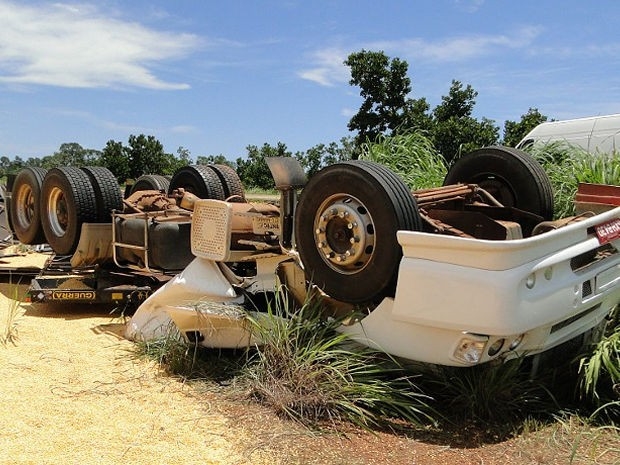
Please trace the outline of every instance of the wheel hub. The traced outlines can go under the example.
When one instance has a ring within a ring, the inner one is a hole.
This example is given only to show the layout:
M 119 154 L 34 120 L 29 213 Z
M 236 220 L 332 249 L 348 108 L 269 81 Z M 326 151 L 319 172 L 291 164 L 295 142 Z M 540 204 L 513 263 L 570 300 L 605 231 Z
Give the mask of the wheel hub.
M 63 191 L 58 188 L 53 188 L 50 194 L 49 206 L 48 213 L 50 226 L 56 236 L 60 237 L 64 235 L 68 226 L 68 214 L 67 203 Z
M 341 273 L 351 273 L 359 271 L 367 264 L 371 257 L 375 244 L 374 232 L 375 228 L 371 217 L 366 208 L 358 199 L 344 194 L 340 194 L 328 198 L 318 210 L 315 220 L 315 241 L 323 260 L 333 269 Z
M 31 223 L 34 217 L 35 211 L 35 203 L 34 194 L 31 188 L 24 186 L 18 191 L 17 198 L 16 207 L 17 218 L 21 227 L 28 227 Z

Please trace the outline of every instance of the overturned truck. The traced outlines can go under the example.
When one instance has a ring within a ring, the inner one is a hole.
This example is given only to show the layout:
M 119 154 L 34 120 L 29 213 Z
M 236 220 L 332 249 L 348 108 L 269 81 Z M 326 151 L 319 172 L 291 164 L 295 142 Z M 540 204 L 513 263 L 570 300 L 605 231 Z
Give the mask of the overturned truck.
M 327 314 L 343 317 L 341 329 L 358 342 L 412 361 L 453 366 L 468 366 L 527 355 L 537 362 L 600 338 L 610 314 L 620 300 L 620 201 L 615 191 L 588 197 L 588 204 L 576 216 L 553 220 L 553 193 L 544 169 L 524 152 L 504 147 L 486 147 L 460 158 L 449 171 L 442 187 L 411 192 L 398 176 L 385 167 L 369 161 L 351 161 L 328 166 L 307 181 L 302 169 L 293 158 L 267 158 L 280 198 L 278 203 L 248 202 L 235 172 L 220 165 L 184 167 L 169 180 L 154 176 L 111 209 L 96 182 L 90 182 L 97 213 L 110 215 L 101 233 L 93 233 L 91 224 L 74 213 L 84 210 L 68 181 L 56 182 L 46 198 L 47 179 L 54 170 L 13 187 L 11 201 L 13 224 L 29 217 L 29 223 L 43 222 L 43 234 L 50 245 L 67 230 L 71 235 L 71 270 L 89 267 L 102 275 L 118 274 L 125 280 L 107 288 L 142 290 L 141 298 L 132 300 L 137 308 L 127 327 L 127 336 L 135 340 L 162 337 L 172 324 L 185 339 L 206 347 L 234 348 L 259 343 L 249 329 L 245 316 L 248 311 L 261 313 L 265 294 L 285 292 L 300 304 L 310 295 L 323 301 Z M 45 272 L 33 281 L 31 295 L 51 299 L 51 289 L 44 289 Z M 61 214 L 65 202 L 73 216 Z M 42 193 L 35 208 L 37 188 Z

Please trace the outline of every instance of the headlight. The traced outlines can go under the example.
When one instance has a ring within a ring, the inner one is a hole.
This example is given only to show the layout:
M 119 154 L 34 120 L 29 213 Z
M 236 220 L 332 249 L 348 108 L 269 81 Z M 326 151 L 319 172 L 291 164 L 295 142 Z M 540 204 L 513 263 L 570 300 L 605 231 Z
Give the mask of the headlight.
M 467 336 L 462 338 L 456 348 L 453 355 L 455 359 L 470 364 L 475 364 L 480 361 L 486 345 L 488 341 L 488 336 L 483 336 L 468 334 Z

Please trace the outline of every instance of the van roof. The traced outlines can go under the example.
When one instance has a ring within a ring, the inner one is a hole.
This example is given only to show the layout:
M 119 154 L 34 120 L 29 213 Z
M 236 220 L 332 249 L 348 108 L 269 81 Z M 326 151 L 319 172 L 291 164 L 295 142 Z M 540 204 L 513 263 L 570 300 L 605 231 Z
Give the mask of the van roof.
M 521 148 L 535 142 L 543 142 L 562 141 L 579 146 L 592 153 L 597 152 L 611 153 L 620 148 L 620 113 L 607 115 L 581 118 L 559 121 L 554 121 L 542 123 L 533 129 L 517 144 L 517 148 Z

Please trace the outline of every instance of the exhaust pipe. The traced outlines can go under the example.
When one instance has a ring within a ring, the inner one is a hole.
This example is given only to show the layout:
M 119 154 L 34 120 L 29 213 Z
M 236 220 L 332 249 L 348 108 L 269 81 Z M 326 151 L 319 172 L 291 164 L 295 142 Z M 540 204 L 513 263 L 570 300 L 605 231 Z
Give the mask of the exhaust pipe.
M 307 178 L 303 169 L 298 160 L 292 157 L 265 157 L 265 160 L 270 170 L 275 183 L 275 187 L 280 193 L 280 225 L 281 231 L 280 244 L 283 249 L 290 250 L 292 247 L 295 210 L 298 195 L 297 191 L 305 186 Z

